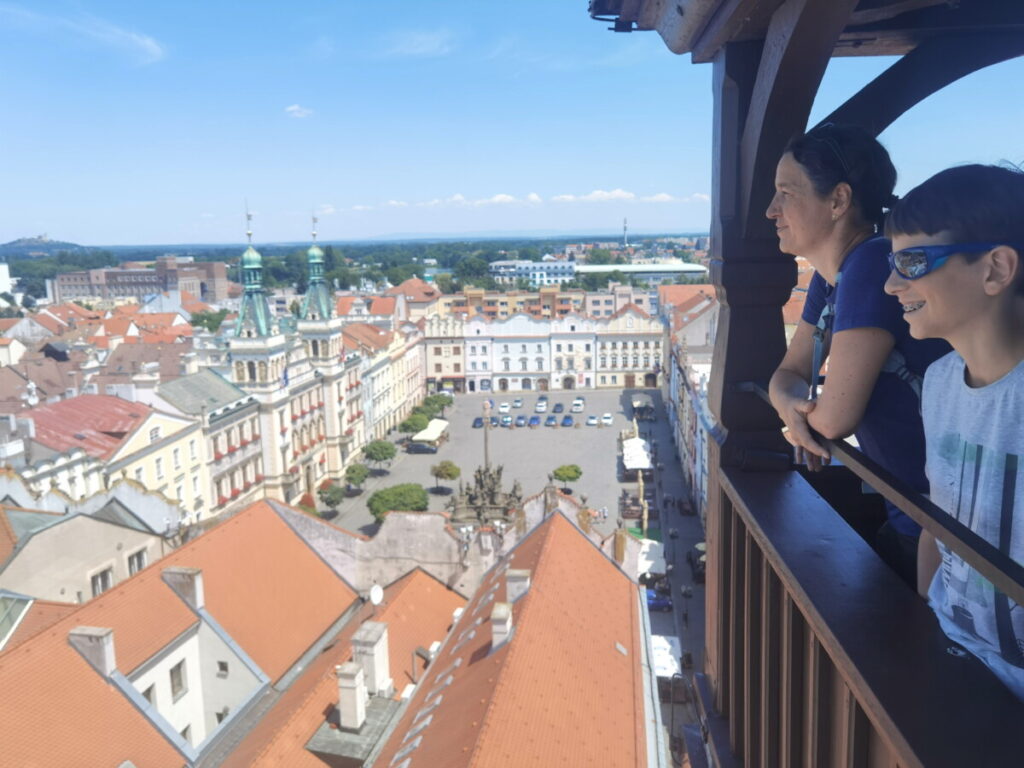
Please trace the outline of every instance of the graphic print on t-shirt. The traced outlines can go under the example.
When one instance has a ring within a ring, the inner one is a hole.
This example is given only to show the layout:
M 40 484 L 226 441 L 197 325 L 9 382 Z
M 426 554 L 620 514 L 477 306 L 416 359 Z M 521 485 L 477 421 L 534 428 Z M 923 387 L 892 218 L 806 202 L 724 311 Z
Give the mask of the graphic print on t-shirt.
M 959 435 L 946 434 L 940 442 L 939 459 L 960 470 L 956 488 L 936 489 L 942 497 L 942 490 L 953 492 L 944 507 L 960 521 L 1008 556 L 1021 561 L 1021 531 L 1014 531 L 1014 513 L 1020 464 L 1018 455 L 1002 453 L 963 441 Z M 1019 606 L 994 588 L 992 584 L 957 555 L 943 546 L 941 576 L 950 617 L 958 629 L 997 650 L 1005 661 L 1017 667 L 1024 668 L 1024 617 Z M 998 508 L 991 507 L 998 500 Z

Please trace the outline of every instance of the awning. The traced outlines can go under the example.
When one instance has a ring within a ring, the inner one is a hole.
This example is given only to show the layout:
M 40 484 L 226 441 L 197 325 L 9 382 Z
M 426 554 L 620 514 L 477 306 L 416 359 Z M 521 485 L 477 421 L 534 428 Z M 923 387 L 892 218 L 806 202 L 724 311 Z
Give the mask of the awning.
M 653 465 L 651 459 L 647 442 L 641 438 L 631 438 L 623 441 L 622 444 L 624 468 L 628 471 L 645 471 L 653 469 Z
M 432 419 L 424 430 L 414 435 L 411 439 L 414 442 L 428 442 L 433 443 L 442 437 L 447 430 L 449 421 L 441 419 Z
M 642 539 L 638 562 L 638 576 L 646 573 L 657 574 L 666 574 L 666 563 L 664 555 L 664 543 L 649 539 Z
M 680 673 L 680 665 L 681 649 L 678 638 L 673 636 L 651 635 L 651 641 L 653 656 L 653 664 L 657 678 L 670 678 L 674 675 Z

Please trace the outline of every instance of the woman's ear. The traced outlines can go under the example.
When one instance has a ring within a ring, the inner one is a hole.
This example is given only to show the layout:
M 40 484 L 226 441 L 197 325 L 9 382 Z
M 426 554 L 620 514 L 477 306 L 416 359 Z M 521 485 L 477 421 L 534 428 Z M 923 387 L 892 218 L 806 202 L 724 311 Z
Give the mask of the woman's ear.
M 987 266 L 984 277 L 984 287 L 987 295 L 995 296 L 1007 290 L 1015 290 L 1015 285 L 1021 278 L 1022 263 L 1020 251 L 1010 246 L 1000 245 L 991 251 L 986 258 Z
M 852 204 L 852 189 L 847 182 L 840 182 L 833 190 L 831 194 L 831 208 L 833 222 L 844 215 L 850 208 Z

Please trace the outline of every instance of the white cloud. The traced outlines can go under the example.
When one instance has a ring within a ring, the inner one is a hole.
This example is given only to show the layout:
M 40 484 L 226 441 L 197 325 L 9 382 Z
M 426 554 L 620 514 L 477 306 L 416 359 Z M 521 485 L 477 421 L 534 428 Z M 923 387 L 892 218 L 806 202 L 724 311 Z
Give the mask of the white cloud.
M 526 196 L 526 202 L 533 204 L 539 204 L 543 202 L 542 198 L 536 193 L 532 192 Z
M 518 202 L 517 198 L 511 195 L 503 193 L 493 195 L 492 197 L 474 201 L 474 205 L 497 205 L 510 204 Z
M 631 200 L 636 197 L 634 193 L 623 190 L 620 187 L 610 191 L 597 189 L 579 198 L 580 200 L 587 201 L 602 202 L 616 200 Z
M 403 207 L 407 207 L 408 203 L 404 201 L 395 200 L 391 199 L 393 200 L 388 200 L 385 204 L 386 206 L 398 208 Z
M 297 104 L 292 104 L 294 105 L 287 106 L 284 110 L 290 117 L 299 119 L 311 116 L 314 113 L 312 109 L 305 108 Z
M 449 198 L 448 198 L 447 202 L 454 204 L 463 204 L 466 202 L 466 198 L 460 193 L 456 193 Z
M 577 200 L 576 196 L 571 194 L 562 194 L 551 197 L 552 202 L 573 202 Z
M 677 201 L 677 198 L 668 193 L 663 192 L 641 198 L 643 202 L 665 203 Z
M 328 216 L 336 214 L 336 209 L 334 205 L 327 203 L 325 203 L 318 206 L 316 210 L 316 216 Z
M 84 38 L 108 47 L 121 50 L 133 56 L 140 64 L 152 64 L 165 57 L 165 48 L 151 36 L 130 30 L 94 16 L 84 15 L 78 18 L 46 15 L 34 12 L 13 4 L 0 3 L 0 18 L 16 24 L 42 30 L 64 32 L 80 38 Z
M 404 57 L 431 58 L 445 56 L 453 51 L 453 35 L 450 30 L 442 28 L 435 30 L 407 30 L 395 32 L 387 38 L 388 44 L 382 55 L 389 57 Z
M 706 202 L 710 202 L 711 199 L 709 195 L 704 193 L 694 193 L 686 200 L 689 202 L 693 201 Z
M 352 211 L 365 211 L 372 210 L 374 206 L 362 205 L 356 205 L 352 206 Z

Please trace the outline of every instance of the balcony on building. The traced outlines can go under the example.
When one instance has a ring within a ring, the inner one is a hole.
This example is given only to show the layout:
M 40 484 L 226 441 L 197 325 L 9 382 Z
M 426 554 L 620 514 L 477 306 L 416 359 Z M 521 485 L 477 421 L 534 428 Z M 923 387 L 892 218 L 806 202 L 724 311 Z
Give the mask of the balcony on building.
M 658 33 L 669 50 L 712 68 L 714 103 L 711 269 L 721 307 L 708 402 L 724 438 L 711 446 L 706 518 L 707 567 L 705 648 L 694 648 L 693 688 L 701 727 L 687 732 L 687 750 L 693 766 L 1012 766 L 1024 764 L 1024 707 L 984 666 L 945 637 L 927 604 L 885 566 L 861 535 L 872 523 L 880 498 L 861 494 L 863 480 L 940 538 L 1019 604 L 1024 597 L 1024 569 L 844 444 L 829 444 L 844 466 L 813 476 L 797 470 L 763 390 L 786 349 L 781 310 L 797 280 L 794 260 L 781 254 L 765 210 L 774 191 L 774 167 L 789 137 L 805 129 L 825 67 L 833 56 L 899 56 L 895 63 L 821 121 L 859 124 L 876 135 L 928 96 L 968 74 L 1024 54 L 1024 5 L 993 0 L 959 2 L 876 0 L 590 0 L 590 15 L 620 32 Z M 666 66 L 690 66 L 666 57 Z

